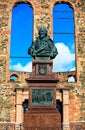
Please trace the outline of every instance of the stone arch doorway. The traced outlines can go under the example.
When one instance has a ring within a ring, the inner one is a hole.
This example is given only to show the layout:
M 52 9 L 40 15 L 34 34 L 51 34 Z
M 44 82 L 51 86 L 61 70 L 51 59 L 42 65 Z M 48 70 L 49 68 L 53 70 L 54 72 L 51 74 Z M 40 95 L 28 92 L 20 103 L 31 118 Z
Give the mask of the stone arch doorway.
M 28 108 L 29 104 L 29 103 L 28 99 L 25 99 L 23 103 L 23 104 L 24 114 Z
M 61 116 L 61 122 L 63 122 L 63 105 L 62 100 L 61 102 L 58 98 L 56 101 L 56 107 L 58 110 Z
M 70 124 L 69 119 L 69 88 L 61 88 L 61 89 L 57 87 L 56 94 L 56 107 L 58 110 L 61 116 L 61 126 L 63 130 L 70 130 L 70 127 L 69 122 Z

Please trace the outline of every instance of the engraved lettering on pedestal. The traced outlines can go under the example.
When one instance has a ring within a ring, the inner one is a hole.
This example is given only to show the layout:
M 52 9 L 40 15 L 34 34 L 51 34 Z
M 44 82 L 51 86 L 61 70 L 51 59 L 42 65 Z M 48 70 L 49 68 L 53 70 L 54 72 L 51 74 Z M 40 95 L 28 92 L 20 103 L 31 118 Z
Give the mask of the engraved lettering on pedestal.
M 54 98 L 54 93 L 52 89 L 51 90 L 49 89 L 50 90 L 45 89 L 47 90 L 43 89 L 33 89 L 32 92 L 32 106 L 53 106 L 54 105 L 53 102 L 54 104 L 53 99 L 54 101 L 53 96 Z

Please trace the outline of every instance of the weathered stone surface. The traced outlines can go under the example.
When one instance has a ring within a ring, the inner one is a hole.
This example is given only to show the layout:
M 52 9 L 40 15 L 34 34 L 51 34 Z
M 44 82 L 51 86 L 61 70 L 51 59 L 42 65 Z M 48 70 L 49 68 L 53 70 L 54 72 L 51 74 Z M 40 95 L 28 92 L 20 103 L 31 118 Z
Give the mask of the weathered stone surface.
M 14 96 L 15 98 L 14 92 L 13 92 L 11 87 L 9 86 L 4 86 L 4 84 L 0 86 L 0 122 L 6 121 L 9 122 L 11 121 L 11 116 L 10 118 L 11 114 L 10 116 L 10 111 L 12 111 L 13 107 L 14 107 L 12 103 L 10 101 Z
M 85 122 L 74 122 L 70 124 L 71 130 L 84 130 L 85 128 Z
M 0 123 L 0 130 L 15 130 L 15 124 L 11 123 Z
M 48 32 L 52 37 L 52 12 L 54 4 L 58 1 L 54 0 L 0 0 L 0 100 L 0 110 L 1 108 L 0 115 L 0 121 L 14 121 L 15 123 L 15 116 L 14 116 L 16 112 L 15 111 L 16 108 L 11 106 L 11 103 L 15 105 L 15 97 L 12 88 L 18 84 L 19 83 L 20 83 L 24 86 L 26 86 L 25 77 L 26 79 L 29 75 L 29 73 L 15 72 L 10 72 L 9 69 L 9 50 L 10 40 L 11 20 L 11 15 L 12 8 L 15 4 L 16 3 L 18 4 L 24 2 L 29 2 L 33 6 L 34 12 L 34 30 L 33 34 L 35 38 L 38 34 L 37 29 L 42 25 L 43 25 L 48 28 Z M 71 3 L 73 8 L 74 8 L 75 30 L 75 34 L 76 54 L 76 64 L 77 70 L 76 72 L 64 73 L 56 73 L 56 78 L 59 78 L 59 82 L 58 84 L 59 88 L 68 87 L 73 94 L 73 96 L 70 92 L 70 112 L 69 118 L 72 120 L 77 121 L 82 120 L 80 121 L 85 121 L 85 109 L 84 111 L 85 103 L 85 57 L 85 0 L 63 0 L 63 2 Z M 12 74 L 16 74 L 18 77 L 18 81 L 20 82 L 10 82 L 10 77 Z M 69 83 L 67 82 L 69 74 L 75 77 L 76 81 L 76 83 Z M 71 127 L 73 130 L 77 129 L 81 129 L 77 126 L 77 124 Z M 73 106 L 72 108 L 73 105 L 75 109 L 74 114 L 73 113 Z M 7 87 L 7 83 L 10 87 L 8 89 Z M 75 104 L 71 104 L 74 100 Z M 80 127 L 84 130 L 85 129 L 84 127 Z M 62 3 L 62 1 L 60 0 L 59 3 Z M 12 111 L 10 107 L 14 108 L 12 109 Z M 10 110 L 11 112 L 13 114 L 10 114 Z M 2 107 L 3 105 L 3 109 Z M 8 114 L 8 118 L 7 116 Z

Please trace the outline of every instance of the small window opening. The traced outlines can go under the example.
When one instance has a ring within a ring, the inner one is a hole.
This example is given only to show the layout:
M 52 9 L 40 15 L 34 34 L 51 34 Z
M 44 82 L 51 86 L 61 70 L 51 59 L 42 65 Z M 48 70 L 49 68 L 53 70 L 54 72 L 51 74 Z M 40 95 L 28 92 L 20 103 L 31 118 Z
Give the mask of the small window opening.
M 13 82 L 18 81 L 18 76 L 16 75 L 11 75 L 10 77 L 10 81 L 15 81 Z
M 75 80 L 74 76 L 69 76 L 68 78 L 68 82 L 75 82 Z

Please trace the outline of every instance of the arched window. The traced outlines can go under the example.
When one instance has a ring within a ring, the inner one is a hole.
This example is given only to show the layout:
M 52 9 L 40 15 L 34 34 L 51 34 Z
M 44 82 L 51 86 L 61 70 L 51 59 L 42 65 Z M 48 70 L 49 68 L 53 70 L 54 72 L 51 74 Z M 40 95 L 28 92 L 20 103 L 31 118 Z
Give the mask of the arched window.
M 75 70 L 75 44 L 74 29 L 74 13 L 73 9 L 70 4 L 66 3 L 59 3 L 55 4 L 55 5 L 53 9 L 53 37 L 54 43 L 55 43 L 58 50 L 58 54 L 54 61 L 54 70 L 58 72 L 64 72 L 68 71 Z
M 74 76 L 70 75 L 69 77 L 68 75 L 68 82 L 75 82 L 75 80 Z
M 28 54 L 28 49 L 32 42 L 33 28 L 33 9 L 30 4 L 23 3 L 19 4 L 21 3 L 17 4 L 16 5 L 12 10 L 12 16 L 11 33 L 11 37 L 10 54 L 10 70 L 17 71 L 22 71 L 27 72 L 31 71 L 31 63 L 32 59 Z
M 10 81 L 16 82 L 17 80 L 18 82 L 18 76 L 15 74 L 14 74 L 10 76 Z

